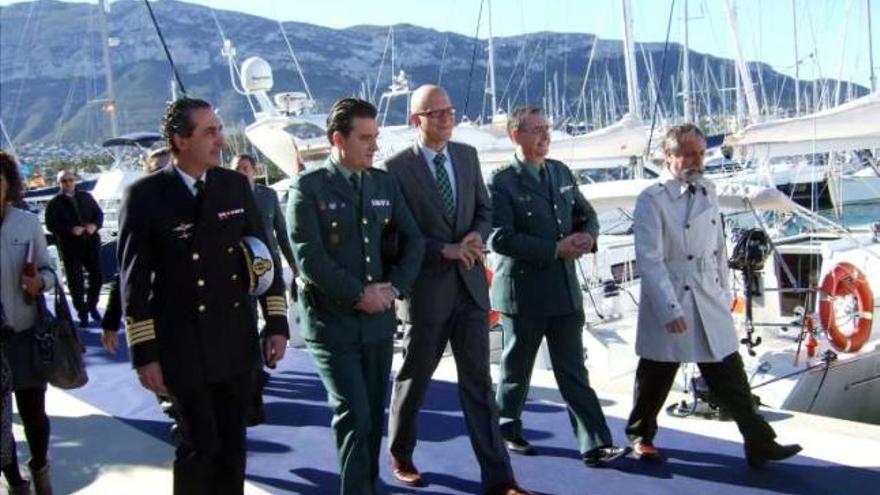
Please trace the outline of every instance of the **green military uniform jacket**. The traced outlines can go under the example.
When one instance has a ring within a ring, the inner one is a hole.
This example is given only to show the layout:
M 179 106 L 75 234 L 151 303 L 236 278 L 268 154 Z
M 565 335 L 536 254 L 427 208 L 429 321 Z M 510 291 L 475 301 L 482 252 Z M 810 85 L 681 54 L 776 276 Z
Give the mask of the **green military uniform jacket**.
M 599 229 L 596 213 L 579 190 L 573 174 L 562 162 L 547 159 L 545 163 L 547 178 L 543 185 L 533 172 L 524 168 L 529 166 L 517 160 L 495 172 L 489 184 L 493 207 L 493 229 L 489 241 L 490 248 L 497 254 L 494 277 L 490 294 L 492 309 L 511 315 L 549 316 L 568 314 L 582 308 L 582 296 L 576 273 L 575 262 L 556 258 L 556 242 L 576 231 L 587 232 L 596 240 Z
M 329 159 L 323 166 L 304 173 L 291 187 L 288 204 L 288 228 L 302 282 L 300 292 L 301 331 L 304 338 L 327 344 L 365 343 L 391 337 L 396 326 L 396 318 L 393 309 L 374 315 L 368 315 L 354 309 L 366 285 L 374 282 L 389 281 L 401 293 L 407 293 L 418 275 L 424 253 L 424 240 L 393 177 L 384 171 L 372 168 L 361 172 L 361 197 L 357 198 L 354 188 Z M 394 266 L 384 267 L 381 250 L 384 229 L 397 229 L 400 256 Z

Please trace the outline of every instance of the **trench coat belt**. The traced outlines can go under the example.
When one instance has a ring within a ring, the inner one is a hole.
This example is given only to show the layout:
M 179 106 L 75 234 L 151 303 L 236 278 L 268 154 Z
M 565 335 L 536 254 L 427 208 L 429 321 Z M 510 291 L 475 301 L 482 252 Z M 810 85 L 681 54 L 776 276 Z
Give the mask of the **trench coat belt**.
M 718 268 L 718 264 L 716 258 L 713 256 L 694 258 L 693 260 L 680 259 L 674 260 L 665 260 L 664 263 L 667 269 L 671 273 L 689 272 L 694 273 L 715 272 Z

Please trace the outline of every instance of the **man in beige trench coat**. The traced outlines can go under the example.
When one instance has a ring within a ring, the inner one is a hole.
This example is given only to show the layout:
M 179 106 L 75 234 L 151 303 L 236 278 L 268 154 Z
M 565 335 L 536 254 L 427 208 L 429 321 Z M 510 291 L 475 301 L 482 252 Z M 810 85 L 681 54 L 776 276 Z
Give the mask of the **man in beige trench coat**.
M 648 187 L 638 196 L 634 214 L 635 250 L 642 281 L 637 333 L 636 351 L 640 358 L 635 379 L 634 404 L 626 429 L 635 456 L 644 460 L 660 460 L 659 450 L 652 444 L 658 428 L 656 418 L 668 394 L 680 362 L 696 362 L 711 390 L 723 407 L 730 412 L 743 436 L 746 461 L 753 467 L 763 466 L 766 462 L 791 457 L 802 449 L 799 445 L 780 445 L 774 440 L 775 432 L 756 410 L 738 349 L 738 340 L 729 308 L 731 299 L 723 228 L 714 184 L 702 177 L 705 142 L 702 132 L 691 123 L 671 127 L 663 143 L 667 166 L 655 184 Z

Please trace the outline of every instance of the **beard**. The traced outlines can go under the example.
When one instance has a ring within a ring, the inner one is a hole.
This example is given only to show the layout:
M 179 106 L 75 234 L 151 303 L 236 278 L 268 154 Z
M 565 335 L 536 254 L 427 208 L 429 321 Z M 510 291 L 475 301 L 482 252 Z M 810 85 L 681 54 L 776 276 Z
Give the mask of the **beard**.
M 703 169 L 686 169 L 681 172 L 681 179 L 689 184 L 696 184 L 702 179 L 703 175 Z

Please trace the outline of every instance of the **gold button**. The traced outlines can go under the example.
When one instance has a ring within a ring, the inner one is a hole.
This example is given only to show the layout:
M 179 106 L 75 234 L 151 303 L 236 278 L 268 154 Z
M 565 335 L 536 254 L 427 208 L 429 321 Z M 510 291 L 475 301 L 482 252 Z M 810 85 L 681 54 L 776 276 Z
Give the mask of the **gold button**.
M 235 302 L 234 302 L 233 306 L 234 308 L 238 308 L 240 305 L 241 304 L 237 301 Z
M 194 261 L 198 261 L 200 258 L 200 257 L 199 253 L 195 252 L 192 254 L 192 258 Z
M 532 216 L 532 213 L 529 211 L 527 211 L 527 215 L 528 217 Z
M 554 210 L 558 210 L 558 205 L 556 204 L 554 204 Z
M 561 223 L 561 219 L 557 219 L 557 223 L 561 225 L 562 221 Z
M 385 224 L 388 224 L 390 222 L 389 218 L 385 218 L 384 221 Z
M 372 281 L 373 279 L 372 275 L 367 274 L 369 275 L 366 276 L 367 280 L 368 281 Z
M 369 238 L 367 237 L 364 238 L 364 243 L 367 244 L 369 243 Z
M 362 218 L 362 222 L 365 226 L 368 222 L 368 221 L 366 217 L 364 217 Z
M 197 285 L 200 287 L 204 287 L 205 285 L 205 281 L 203 279 L 199 279 L 197 282 Z
M 338 226 L 338 223 L 335 221 L 334 220 L 331 224 L 331 228 L 332 227 L 334 228 Z
M 233 274 L 231 277 L 231 278 L 233 281 L 238 280 L 238 276 L 237 274 Z
M 366 256 L 365 260 L 367 261 L 365 262 L 370 262 L 371 260 L 370 256 Z
M 228 247 L 227 251 L 230 255 L 231 254 L 234 252 L 234 248 L 232 247 Z
M 198 306 L 198 311 L 201 312 L 205 312 L 206 308 L 207 307 L 203 304 L 202 304 Z

